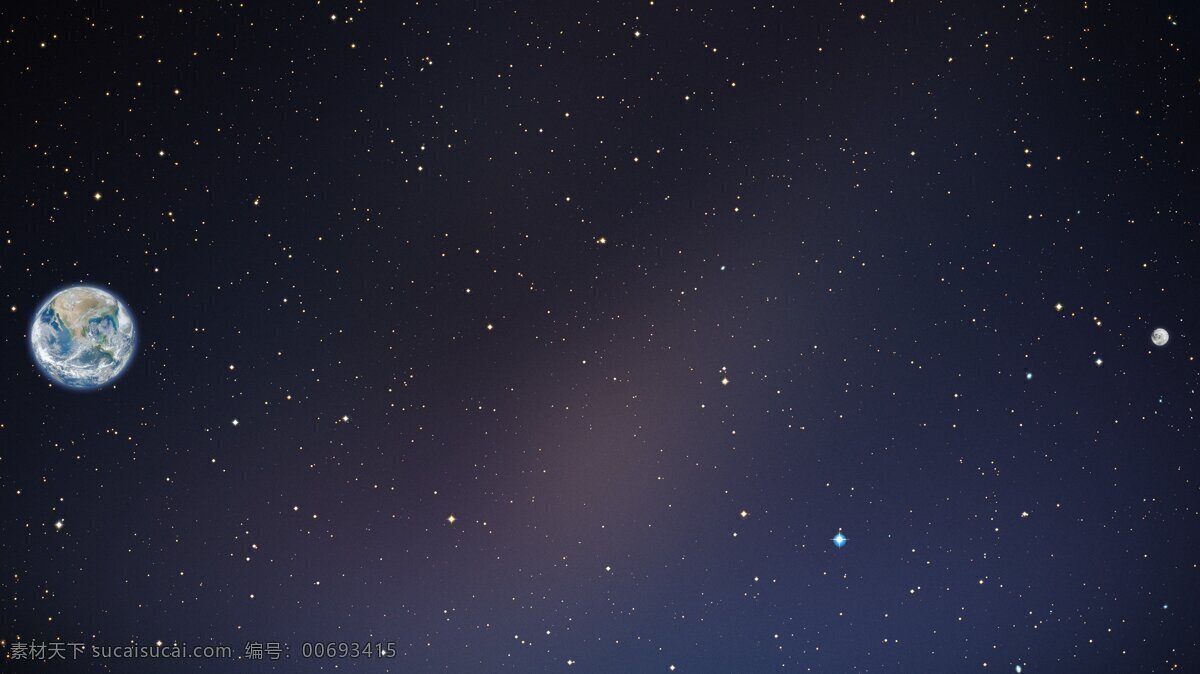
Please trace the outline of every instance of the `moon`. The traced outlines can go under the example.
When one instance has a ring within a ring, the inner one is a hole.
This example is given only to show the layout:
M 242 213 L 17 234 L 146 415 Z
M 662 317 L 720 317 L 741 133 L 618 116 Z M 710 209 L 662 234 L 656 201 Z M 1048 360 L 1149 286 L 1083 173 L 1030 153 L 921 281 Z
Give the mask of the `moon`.
M 1168 331 L 1162 328 L 1157 328 L 1152 331 L 1151 340 L 1154 345 L 1160 347 L 1165 346 L 1168 342 L 1170 338 Z

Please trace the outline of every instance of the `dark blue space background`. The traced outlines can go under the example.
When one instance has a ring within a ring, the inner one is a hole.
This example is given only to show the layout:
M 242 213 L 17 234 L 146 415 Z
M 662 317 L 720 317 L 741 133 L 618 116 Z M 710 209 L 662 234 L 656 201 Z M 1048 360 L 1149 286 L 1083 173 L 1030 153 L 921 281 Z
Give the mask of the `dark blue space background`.
M 0 672 L 1017 672 L 1186 672 L 1200 669 L 1200 472 L 1198 399 L 1200 15 L 1190 3 L 1126 2 L 649 2 L 81 2 L 7 4 L 0 13 Z M 138 357 L 115 385 L 83 394 L 54 386 L 35 368 L 28 345 L 32 313 L 53 290 L 75 282 L 102 286 L 122 296 L 138 320 Z M 230 645 L 233 659 L 13 661 L 12 644 L 56 641 L 103 645 Z M 393 658 L 303 657 L 305 642 L 394 642 Z M 288 651 L 279 661 L 243 657 L 249 642 L 280 642 Z M 1149 340 L 1159 326 L 1172 336 L 1161 348 Z

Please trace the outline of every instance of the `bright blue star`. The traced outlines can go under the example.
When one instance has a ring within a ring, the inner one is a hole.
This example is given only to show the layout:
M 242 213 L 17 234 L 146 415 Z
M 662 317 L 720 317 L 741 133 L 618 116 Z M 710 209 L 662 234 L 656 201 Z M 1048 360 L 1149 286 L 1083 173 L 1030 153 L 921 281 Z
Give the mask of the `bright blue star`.
M 844 547 L 848 539 L 844 535 L 840 530 L 831 540 L 838 549 Z

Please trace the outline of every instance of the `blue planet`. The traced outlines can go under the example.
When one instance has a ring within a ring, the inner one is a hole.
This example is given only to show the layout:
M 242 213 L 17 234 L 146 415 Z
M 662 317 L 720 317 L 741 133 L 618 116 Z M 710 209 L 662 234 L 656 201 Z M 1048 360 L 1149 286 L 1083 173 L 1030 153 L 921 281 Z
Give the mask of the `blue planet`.
M 136 349 L 136 335 L 133 317 L 127 306 L 111 292 L 94 286 L 76 285 L 59 290 L 43 303 L 35 314 L 30 331 L 30 345 L 34 358 L 42 373 L 55 383 L 67 388 L 82 390 L 98 389 L 112 382 L 122 374 L 132 360 Z

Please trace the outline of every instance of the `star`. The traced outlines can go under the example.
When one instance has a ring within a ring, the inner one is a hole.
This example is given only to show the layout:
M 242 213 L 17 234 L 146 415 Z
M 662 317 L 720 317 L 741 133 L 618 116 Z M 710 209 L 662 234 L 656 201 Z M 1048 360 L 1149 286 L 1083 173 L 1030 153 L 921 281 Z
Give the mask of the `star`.
M 744 519 L 747 518 L 749 513 L 745 510 L 742 510 L 739 514 L 740 517 Z
M 831 539 L 835 546 L 835 547 L 840 548 L 844 547 L 848 539 L 844 535 L 840 530 L 835 536 Z
M 446 520 L 449 524 L 453 525 L 457 518 L 456 518 L 454 514 L 450 514 L 446 519 Z

